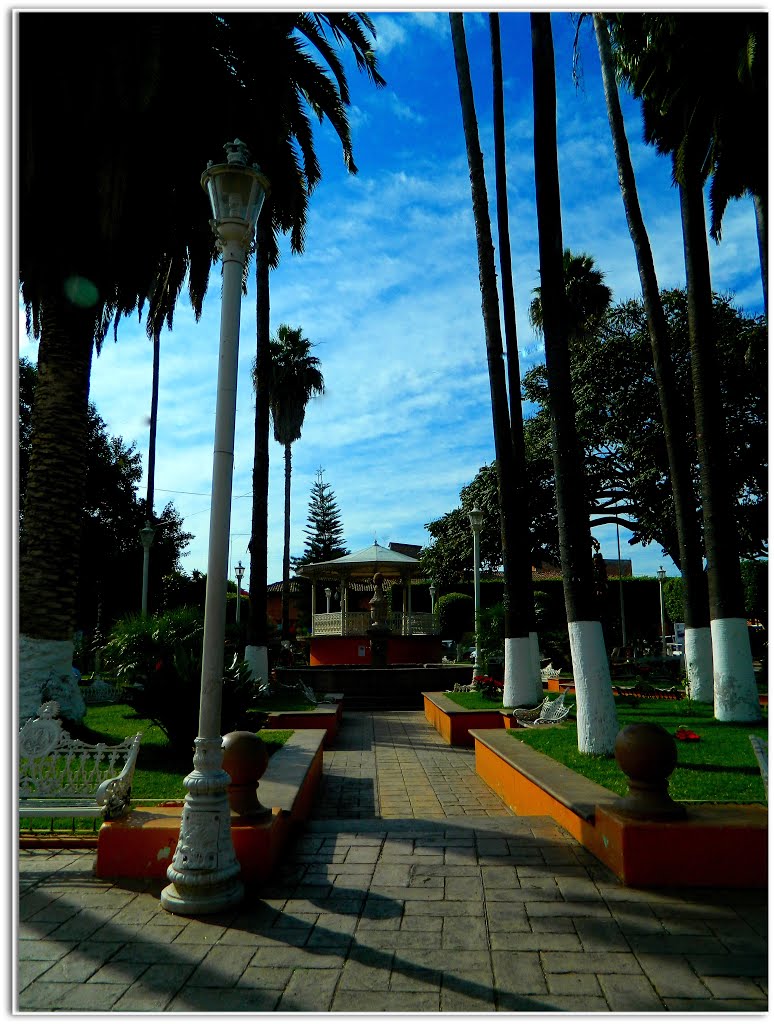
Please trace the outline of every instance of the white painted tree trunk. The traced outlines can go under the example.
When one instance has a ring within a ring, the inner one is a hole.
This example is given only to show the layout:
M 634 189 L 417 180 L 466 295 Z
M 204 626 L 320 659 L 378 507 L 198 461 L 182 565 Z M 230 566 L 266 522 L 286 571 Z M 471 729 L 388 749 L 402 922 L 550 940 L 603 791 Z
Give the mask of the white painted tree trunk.
M 746 620 L 741 618 L 712 619 L 711 625 L 714 678 L 714 701 L 715 717 L 720 721 L 734 721 L 745 722 L 758 720 L 762 717 L 754 675 L 748 630 Z
M 269 677 L 268 664 L 268 651 L 266 646 L 258 646 L 248 645 L 245 649 L 245 655 L 244 659 L 250 668 L 253 679 L 262 683 L 267 682 Z
M 714 695 L 712 640 L 711 627 L 702 627 L 698 628 L 686 626 L 684 642 L 685 669 L 688 682 L 688 690 L 690 697 L 694 700 L 712 703 Z
M 36 715 L 45 693 L 45 699 L 56 700 L 59 705 L 61 715 L 74 721 L 81 721 L 85 714 L 85 704 L 72 671 L 73 642 L 69 641 L 59 641 L 38 639 L 21 634 L 19 644 L 19 719 L 21 723 Z
M 592 754 L 612 754 L 619 729 L 613 696 L 609 665 L 600 621 L 575 621 L 568 624 L 574 683 L 576 694 L 576 708 L 578 735 L 578 748 L 580 752 Z
M 537 632 L 532 631 L 529 635 L 533 666 L 532 669 L 535 688 L 535 705 L 541 703 L 543 698 L 543 683 L 541 674 L 540 659 L 539 641 Z
M 532 646 L 529 637 L 505 638 L 505 665 L 503 697 L 503 707 L 533 707 L 534 687 Z

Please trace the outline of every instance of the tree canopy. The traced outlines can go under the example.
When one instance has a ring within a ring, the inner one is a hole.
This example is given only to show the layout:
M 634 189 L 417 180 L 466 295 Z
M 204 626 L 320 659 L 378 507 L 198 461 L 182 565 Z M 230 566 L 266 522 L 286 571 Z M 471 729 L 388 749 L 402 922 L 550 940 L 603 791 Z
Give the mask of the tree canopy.
M 121 615 L 139 611 L 140 606 L 143 554 L 138 534 L 146 519 L 145 499 L 139 497 L 137 489 L 142 476 L 141 456 L 133 444 L 128 446 L 121 437 L 113 436 L 91 402 L 88 409 L 88 438 L 84 449 L 85 479 L 81 499 L 80 569 L 76 597 L 76 628 L 92 631 L 99 617 L 102 630 Z M 181 517 L 171 501 L 161 511 L 149 566 L 150 606 L 161 600 L 162 578 L 179 567 L 179 561 L 193 535 L 184 531 Z M 31 424 L 37 369 L 27 359 L 19 359 L 19 441 L 20 505 L 22 509 L 31 452 Z M 24 531 L 23 516 L 19 527 Z
M 578 429 L 584 445 L 590 483 L 592 524 L 618 523 L 633 531 L 632 543 L 657 543 L 679 565 L 672 497 L 644 306 L 640 300 L 632 300 L 613 306 L 594 332 L 574 341 L 572 348 L 572 373 Z M 743 556 L 754 559 L 767 551 L 767 359 L 765 319 L 747 316 L 726 296 L 714 295 L 713 310 L 720 360 L 720 383 L 731 451 L 729 486 L 736 495 Z M 667 322 L 678 389 L 687 412 L 688 432 L 684 442 L 689 447 L 694 477 L 698 481 L 698 458 L 693 424 L 686 294 L 680 289 L 661 292 Z M 524 396 L 539 406 L 531 430 L 548 433 L 548 422 L 545 368 L 539 365 L 524 375 Z

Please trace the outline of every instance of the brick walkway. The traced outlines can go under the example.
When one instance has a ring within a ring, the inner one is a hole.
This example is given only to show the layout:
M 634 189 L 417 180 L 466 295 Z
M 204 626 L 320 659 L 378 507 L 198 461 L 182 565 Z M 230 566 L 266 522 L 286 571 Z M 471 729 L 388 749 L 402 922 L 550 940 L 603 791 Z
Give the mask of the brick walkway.
M 318 814 L 291 848 L 271 886 L 249 893 L 243 907 L 213 918 L 189 919 L 166 914 L 157 902 L 162 883 L 112 882 L 92 877 L 93 851 L 20 852 L 19 1009 L 23 1011 L 228 1012 L 432 1012 L 478 1011 L 657 1012 L 764 1012 L 767 1008 L 766 893 L 746 891 L 695 890 L 684 892 L 627 889 L 550 819 L 514 817 L 476 777 L 472 752 L 447 748 L 419 713 L 346 714 L 335 748 L 327 752 Z

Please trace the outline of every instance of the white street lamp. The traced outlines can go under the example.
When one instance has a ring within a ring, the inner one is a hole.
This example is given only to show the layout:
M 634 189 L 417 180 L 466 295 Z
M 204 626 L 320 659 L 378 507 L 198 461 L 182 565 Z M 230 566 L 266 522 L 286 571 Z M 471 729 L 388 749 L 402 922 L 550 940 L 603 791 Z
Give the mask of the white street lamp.
M 187 790 L 176 852 L 167 874 L 170 883 L 161 893 L 161 905 L 170 912 L 185 915 L 212 914 L 239 904 L 245 895 L 231 836 L 230 808 L 226 789 L 231 779 L 223 769 L 221 716 L 230 520 L 232 488 L 241 292 L 244 264 L 269 183 L 256 165 L 250 165 L 248 149 L 240 140 L 226 144 L 227 162 L 208 166 L 200 181 L 209 194 L 213 216 L 212 225 L 223 262 L 222 300 L 211 505 L 198 732 L 191 773 L 183 780 Z
M 663 583 L 666 577 L 666 571 L 660 566 L 656 574 L 659 582 L 659 593 L 660 615 L 662 650 L 662 657 L 666 657 L 665 617 L 664 613 L 663 590 Z
M 235 568 L 235 574 L 237 582 L 236 613 L 235 619 L 238 625 L 240 622 L 240 609 L 241 587 L 241 583 L 245 572 L 245 568 L 240 561 Z
M 475 507 L 469 514 L 469 519 L 473 534 L 474 556 L 474 614 L 476 645 L 475 652 L 474 677 L 480 674 L 479 670 L 480 658 L 480 536 L 483 520 L 483 512 Z
M 149 562 L 150 548 L 153 542 L 155 535 L 155 529 L 147 519 L 144 528 L 140 530 L 139 536 L 144 550 L 143 555 L 142 595 L 141 604 L 141 612 L 144 617 L 147 613 L 149 576 Z
M 324 592 L 326 599 L 326 612 L 330 614 L 330 604 L 332 592 L 330 587 L 325 587 Z
M 431 614 L 434 614 L 435 599 L 436 591 L 435 585 L 432 582 L 429 588 L 429 592 L 431 600 Z

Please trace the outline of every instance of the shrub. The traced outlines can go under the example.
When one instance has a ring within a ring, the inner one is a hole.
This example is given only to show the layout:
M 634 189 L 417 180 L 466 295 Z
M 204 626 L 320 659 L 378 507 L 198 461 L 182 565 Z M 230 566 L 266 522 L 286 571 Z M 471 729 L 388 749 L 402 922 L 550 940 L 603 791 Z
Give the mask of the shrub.
M 436 605 L 442 637 L 460 643 L 463 638 L 463 634 L 473 628 L 474 610 L 473 598 L 469 595 L 458 593 L 450 593 L 440 597 Z
M 116 623 L 104 648 L 104 663 L 126 687 L 125 699 L 140 716 L 150 719 L 163 730 L 175 748 L 189 749 L 198 732 L 199 699 L 201 679 L 203 626 L 199 609 L 178 608 L 158 616 L 131 616 Z M 249 666 L 235 659 L 224 671 L 221 718 L 221 731 L 225 733 L 241 727 L 245 720 L 245 712 L 254 698 L 260 681 L 251 680 Z

